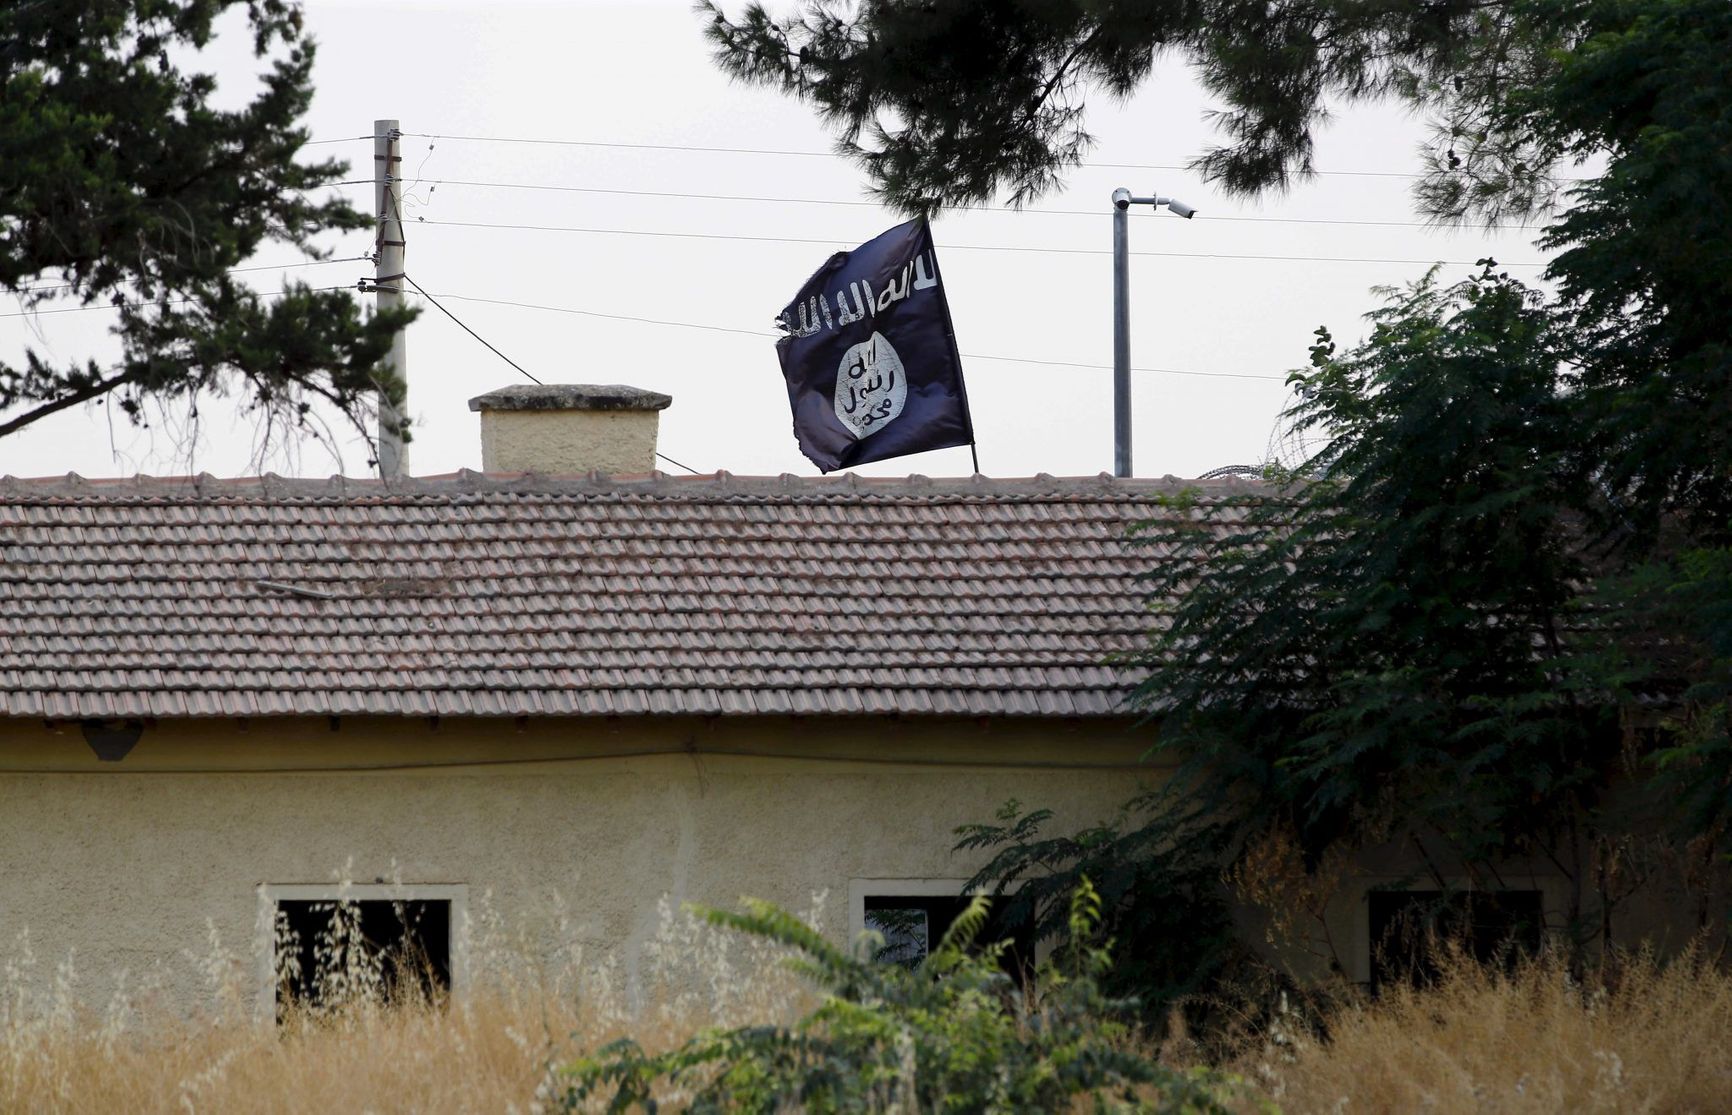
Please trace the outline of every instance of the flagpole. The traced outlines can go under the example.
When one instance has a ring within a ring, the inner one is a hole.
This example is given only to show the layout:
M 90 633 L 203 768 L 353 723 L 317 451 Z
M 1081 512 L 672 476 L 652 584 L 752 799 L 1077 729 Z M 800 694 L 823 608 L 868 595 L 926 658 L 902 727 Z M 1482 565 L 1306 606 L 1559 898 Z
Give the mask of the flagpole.
M 951 345 L 957 374 L 957 383 L 965 414 L 968 419 L 970 438 L 969 444 L 973 474 L 980 475 L 980 469 L 971 409 L 968 400 L 965 378 L 962 372 L 962 362 L 947 298 L 941 301 L 943 310 L 946 334 Z M 931 254 L 935 280 L 942 286 L 941 268 L 937 258 L 937 253 L 934 249 Z M 930 224 L 929 219 L 922 217 L 923 222 L 926 226 L 927 242 L 931 245 Z

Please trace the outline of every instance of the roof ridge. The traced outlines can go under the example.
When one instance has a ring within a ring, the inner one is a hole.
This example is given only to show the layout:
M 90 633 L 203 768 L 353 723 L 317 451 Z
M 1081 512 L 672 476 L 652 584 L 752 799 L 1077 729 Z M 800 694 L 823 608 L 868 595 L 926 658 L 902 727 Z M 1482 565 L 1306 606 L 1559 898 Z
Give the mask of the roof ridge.
M 41 477 L 0 476 L 0 500 L 51 498 L 120 502 L 136 499 L 370 499 L 502 494 L 589 496 L 695 497 L 710 494 L 731 497 L 937 497 L 995 499 L 1013 497 L 1105 498 L 1154 495 L 1193 489 L 1205 494 L 1266 493 L 1275 487 L 1267 482 L 1237 478 L 1185 479 L 1169 475 L 1158 478 L 1118 478 L 1105 473 L 1084 477 L 1060 477 L 1045 472 L 1026 477 L 932 477 L 917 473 L 899 477 L 870 477 L 851 472 L 814 477 L 785 473 L 774 476 L 741 476 L 724 471 L 680 477 L 657 471 L 644 474 L 603 474 L 484 473 L 465 469 L 449 474 L 386 480 L 335 475 L 326 478 L 286 477 L 275 473 L 227 478 L 205 473 L 190 476 L 87 478 L 76 473 Z

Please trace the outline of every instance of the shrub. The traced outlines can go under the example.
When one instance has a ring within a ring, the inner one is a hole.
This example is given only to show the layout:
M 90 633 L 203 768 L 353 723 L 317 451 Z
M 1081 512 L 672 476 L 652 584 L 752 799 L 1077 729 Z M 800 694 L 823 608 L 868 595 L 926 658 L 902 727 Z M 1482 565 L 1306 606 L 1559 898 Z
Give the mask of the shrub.
M 1072 939 L 1079 944 L 1039 968 L 1025 986 L 1016 987 L 1001 966 L 1004 945 L 970 949 L 987 918 L 987 901 L 977 897 L 925 960 L 913 968 L 871 962 L 870 943 L 851 954 L 826 940 L 810 926 L 765 902 L 747 901 L 745 913 L 705 910 L 710 923 L 776 942 L 795 951 L 791 964 L 824 994 L 819 1006 L 792 1026 L 767 1025 L 705 1031 L 671 1051 L 650 1056 L 630 1037 L 612 1043 L 568 1068 L 560 1098 L 566 1110 L 657 1111 L 659 1104 L 677 1100 L 697 1112 L 865 1111 L 1028 1112 L 1068 1111 L 1085 1100 L 1104 1112 L 1221 1112 L 1225 1081 L 1208 1073 L 1165 1069 L 1141 1048 L 1130 1023 L 1135 1004 L 1105 997 L 1096 981 L 1109 965 L 1109 948 L 1084 945 L 1100 921 L 1100 898 L 1086 880 L 1071 897 Z

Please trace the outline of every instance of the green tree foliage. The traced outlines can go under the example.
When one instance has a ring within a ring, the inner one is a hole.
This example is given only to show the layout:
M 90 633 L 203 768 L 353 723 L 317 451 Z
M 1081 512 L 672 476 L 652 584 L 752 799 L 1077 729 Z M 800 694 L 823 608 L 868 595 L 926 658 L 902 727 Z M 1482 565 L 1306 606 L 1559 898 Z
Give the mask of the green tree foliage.
M 565 1070 L 559 1101 L 566 1110 L 655 1111 L 670 1090 L 684 1095 L 681 1109 L 699 1112 L 1068 1112 L 1078 1110 L 1179 1113 L 1224 1112 L 1225 1081 L 1205 1073 L 1168 1070 L 1150 1059 L 1129 1022 L 1133 1007 L 1103 995 L 1097 979 L 1110 968 L 1109 943 L 1099 943 L 1100 899 L 1084 881 L 1065 903 L 1072 947 L 1042 967 L 1029 987 L 1014 987 L 1000 965 L 1002 946 L 976 951 L 969 946 L 987 922 L 986 900 L 976 899 L 927 958 L 913 970 L 849 954 L 793 916 L 761 902 L 747 902 L 745 914 L 705 911 L 710 923 L 765 938 L 793 950 L 793 963 L 822 993 L 821 1005 L 791 1028 L 773 1025 L 703 1033 L 668 1053 L 651 1055 L 632 1039 L 618 1040 Z
M 1110 880 L 1114 926 L 1147 926 L 1156 965 L 1163 945 L 1194 970 L 1191 988 L 1158 966 L 1121 973 L 1142 996 L 1189 995 L 1232 970 L 1223 880 L 1257 886 L 1258 859 L 1270 846 L 1296 849 L 1283 871 L 1314 872 L 1361 850 L 1399 844 L 1434 887 L 1463 871 L 1496 890 L 1501 866 L 1521 856 L 1550 861 L 1573 882 L 1570 916 L 1576 927 L 1602 926 L 1620 895 L 1595 892 L 1594 848 L 1620 833 L 1601 796 L 1625 759 L 1619 714 L 1633 685 L 1617 616 L 1591 585 L 1585 508 L 1598 491 L 1581 469 L 1573 383 L 1546 305 L 1536 294 L 1489 265 L 1469 281 L 1441 287 L 1433 276 L 1385 296 L 1366 341 L 1344 352 L 1320 329 L 1309 370 L 1292 376 L 1298 399 L 1286 419 L 1326 437 L 1304 472 L 1204 503 L 1193 489 L 1170 499 L 1164 515 L 1140 528 L 1137 540 L 1160 551 L 1145 580 L 1159 609 L 1135 703 L 1160 725 L 1155 744 L 1180 765 L 1165 791 L 1143 796 L 1129 819 L 1063 840 L 1038 837 L 1035 816 L 961 828 L 962 846 L 1000 848 L 981 880 L 1019 883 L 1043 936 L 1062 938 L 1050 887 L 1079 870 Z
M 1174 0 L 1114 4 L 1095 0 L 867 0 L 854 6 L 812 0 L 782 19 L 753 2 L 735 19 L 710 0 L 701 3 L 720 66 L 742 79 L 773 86 L 812 103 L 837 132 L 839 149 L 859 160 L 888 204 L 909 210 L 994 200 L 1001 192 L 1018 204 L 1040 196 L 1081 160 L 1091 142 L 1084 123 L 1088 92 L 1124 97 L 1146 80 L 1163 54 L 1192 62 L 1206 87 L 1227 106 L 1215 118 L 1228 143 L 1202 157 L 1199 167 L 1231 192 L 1253 193 L 1311 173 L 1314 130 L 1335 103 L 1399 97 L 1432 114 L 1439 124 L 1430 192 L 1449 197 L 1496 195 L 1498 208 L 1531 209 L 1556 193 L 1549 162 L 1518 157 L 1533 147 L 1523 135 L 1490 134 L 1471 146 L 1472 162 L 1454 152 L 1486 107 L 1550 68 L 1552 48 L 1580 36 L 1579 13 L 1536 0 L 1437 0 L 1433 2 Z
M 1500 130 L 1526 132 L 1565 157 L 1604 156 L 1604 170 L 1574 189 L 1568 210 L 1547 230 L 1542 243 L 1560 253 L 1547 273 L 1560 291 L 1554 310 L 1565 357 L 1578 373 L 1569 405 L 1581 439 L 1581 467 L 1604 498 L 1589 511 L 1611 557 L 1603 581 L 1608 595 L 1627 611 L 1626 672 L 1644 678 L 1649 703 L 1662 694 L 1658 799 L 1673 830 L 1711 849 L 1723 847 L 1732 813 L 1732 506 L 1732 207 L 1732 5 L 1701 0 L 1555 0 L 1540 11 L 1560 10 L 1588 30 L 1574 50 L 1556 55 L 1550 80 L 1501 105 Z
M 1435 125 L 1416 199 L 1424 212 L 1445 221 L 1557 215 L 1541 242 L 1557 252 L 1547 299 L 1489 268 L 1468 283 L 1388 292 L 1366 342 L 1342 354 L 1323 332 L 1289 420 L 1327 436 L 1327 449 L 1296 478 L 1252 494 L 1224 542 L 1181 503 L 1144 535 L 1163 549 L 1150 598 L 1179 602 L 1159 620 L 1138 702 L 1186 759 L 1185 792 L 1065 841 L 1042 835 L 1042 814 L 962 829 L 964 847 L 996 849 L 988 875 L 1005 880 L 1108 869 L 1136 882 L 1115 892 L 1114 917 L 1145 918 L 1138 896 L 1194 891 L 1202 876 L 1180 847 L 1242 861 L 1271 832 L 1290 839 L 1311 868 L 1340 851 L 1398 838 L 1490 877 L 1510 855 L 1550 856 L 1573 881 L 1572 912 L 1604 932 L 1616 889 L 1594 883 L 1593 849 L 1627 839 L 1639 826 L 1606 810 L 1606 786 L 1634 775 L 1689 836 L 1716 844 L 1732 819 L 1732 671 L 1725 634 L 1732 596 L 1732 143 L 1732 7 L 1721 0 L 1494 0 L 1432 3 L 1028 0 L 866 1 L 856 5 L 808 4 L 782 19 L 751 3 L 735 19 L 704 3 L 722 67 L 813 103 L 889 204 L 908 208 L 1039 196 L 1084 154 L 1086 93 L 1127 94 L 1168 50 L 1193 64 L 1226 110 L 1217 118 L 1226 142 L 1198 165 L 1229 192 L 1256 193 L 1309 170 L 1311 131 L 1331 103 L 1397 96 Z M 1062 933 L 1050 890 L 1036 886 L 1022 901 L 1043 932 Z M 1199 802 L 1217 810 L 1230 835 L 1185 821 Z M 1558 171 L 1571 166 L 1595 172 L 1573 184 Z
M 60 295 L 114 308 L 119 359 L 62 365 L 31 349 L 17 366 L 0 364 L 0 436 L 77 404 L 114 393 L 127 413 L 140 422 L 145 400 L 195 402 L 198 392 L 236 393 L 271 424 L 305 425 L 314 402 L 323 400 L 360 425 L 378 392 L 400 399 L 402 384 L 381 376 L 379 362 L 410 313 L 362 318 L 351 295 L 292 282 L 284 296 L 268 303 L 227 273 L 269 242 L 283 242 L 318 257 L 313 240 L 323 232 L 370 228 L 371 217 L 313 191 L 347 170 L 340 161 L 296 162 L 308 134 L 298 125 L 310 102 L 313 44 L 303 36 L 299 6 L 276 0 L 96 0 L 72 4 L 29 0 L 0 6 L 0 285 L 31 306 Z M 214 76 L 182 69 L 185 60 L 210 42 L 219 15 L 244 6 L 256 57 L 267 63 L 256 98 L 235 111 L 213 108 Z
M 1187 1008 L 1196 1024 L 1209 1022 L 1200 996 L 1246 960 L 1220 880 L 1237 829 L 1230 816 L 1193 793 L 1186 779 L 1176 779 L 1129 802 L 1117 817 L 1071 835 L 1050 834 L 1051 810 L 1024 810 L 1019 802 L 1006 803 L 993 822 L 960 827 L 958 850 L 991 850 L 992 856 L 969 886 L 998 888 L 1002 924 L 1015 930 L 1028 925 L 1037 941 L 1067 941 L 1071 932 L 1070 897 L 1086 884 L 1099 897 L 1103 920 L 1101 932 L 1115 941 L 1111 968 L 1100 975 L 1101 986 L 1110 994 L 1134 999 L 1146 1022 L 1160 1025 L 1176 1005 Z
M 1587 449 L 1632 545 L 1651 548 L 1666 536 L 1661 519 L 1671 516 L 1699 543 L 1720 548 L 1732 543 L 1732 207 L 1732 6 L 1707 0 L 1620 0 L 1598 3 L 1600 31 L 1559 62 L 1556 80 L 1534 94 L 1520 121 L 1570 154 L 1607 153 L 1606 170 L 1577 189 L 1569 210 L 1546 232 L 1544 246 L 1562 251 L 1547 273 L 1560 286 L 1560 310 L 1572 342 L 1568 356 L 1582 369 L 1581 427 L 1593 438 Z
M 1313 350 L 1313 370 L 1293 377 L 1300 399 L 1289 418 L 1330 435 L 1307 481 L 1248 498 L 1243 519 L 1226 539 L 1216 538 L 1192 508 L 1149 525 L 1142 538 L 1172 551 L 1150 574 L 1153 598 L 1175 600 L 1144 662 L 1151 670 L 1137 701 L 1164 716 L 1163 746 L 1183 748 L 1193 769 L 1251 826 L 1289 828 L 1313 862 L 1338 841 L 1353 846 L 1416 835 L 1472 865 L 1571 846 L 1619 749 L 1615 705 L 1606 686 L 1609 660 L 1578 587 L 1585 576 L 1575 512 L 1587 499 L 1573 465 L 1576 434 L 1545 309 L 1530 291 L 1489 267 L 1470 281 L 1442 289 L 1431 279 L 1390 295 L 1365 344 L 1340 354 L 1325 333 Z
M 1657 788 L 1675 833 L 1687 839 L 1706 839 L 1706 851 L 1718 850 L 1732 825 L 1732 549 L 1700 547 L 1642 565 L 1619 587 L 1630 604 L 1632 627 L 1656 634 L 1636 647 L 1645 678 L 1678 688 L 1665 710 L 1665 746 L 1654 756 L 1659 768 Z

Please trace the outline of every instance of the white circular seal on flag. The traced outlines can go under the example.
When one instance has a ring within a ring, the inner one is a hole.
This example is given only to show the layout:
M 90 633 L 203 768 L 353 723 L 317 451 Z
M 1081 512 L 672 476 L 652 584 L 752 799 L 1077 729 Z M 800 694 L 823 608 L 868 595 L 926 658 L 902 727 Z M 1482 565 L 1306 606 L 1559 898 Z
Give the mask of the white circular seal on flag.
M 899 416 L 904 410 L 907 394 L 906 374 L 898 354 L 883 335 L 875 331 L 869 339 L 847 349 L 839 365 L 834 398 L 835 415 L 857 440 L 877 431 Z

